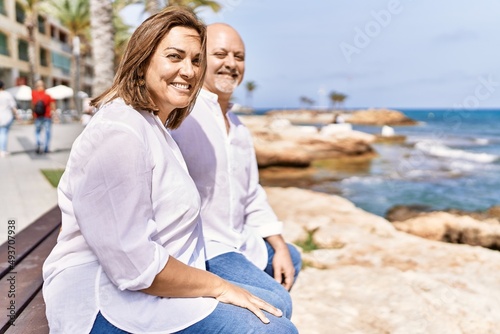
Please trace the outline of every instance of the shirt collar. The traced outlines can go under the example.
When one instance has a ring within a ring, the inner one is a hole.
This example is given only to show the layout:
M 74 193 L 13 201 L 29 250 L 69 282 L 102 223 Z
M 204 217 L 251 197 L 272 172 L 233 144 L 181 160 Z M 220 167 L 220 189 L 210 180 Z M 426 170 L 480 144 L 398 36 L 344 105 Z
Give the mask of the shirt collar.
M 203 88 L 200 91 L 199 95 L 203 96 L 205 98 L 211 103 L 218 106 L 220 110 L 220 106 L 218 100 L 218 95 L 207 90 Z M 228 112 L 231 111 L 232 107 L 233 107 L 233 103 L 229 103 L 228 106 Z
M 209 100 L 210 102 L 218 104 L 218 97 L 216 94 L 211 92 L 207 90 L 202 88 L 199 94 Z

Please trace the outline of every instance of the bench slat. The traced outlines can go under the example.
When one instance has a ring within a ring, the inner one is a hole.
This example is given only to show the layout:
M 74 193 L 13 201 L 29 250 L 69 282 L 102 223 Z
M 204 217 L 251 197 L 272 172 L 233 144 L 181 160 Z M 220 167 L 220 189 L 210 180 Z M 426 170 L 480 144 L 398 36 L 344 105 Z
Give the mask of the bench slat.
M 12 285 L 15 289 L 15 298 L 8 297 L 8 293 L 11 287 L 9 280 L 14 274 L 9 273 L 0 279 L 0 291 L 5 291 L 0 297 L 0 309 L 5 311 L 4 316 L 0 316 L 0 332 L 2 332 L 10 326 L 9 308 L 13 300 L 15 303 L 15 311 L 18 318 L 24 311 L 24 310 L 35 296 L 40 290 L 43 284 L 42 273 L 42 267 L 44 262 L 56 243 L 59 230 L 57 227 L 42 241 L 20 262 L 19 261 L 13 271 L 15 273 L 15 283 Z M 17 319 L 14 323 L 16 326 L 23 327 L 26 326 Z M 45 310 L 42 314 L 45 315 Z
M 49 235 L 55 230 L 59 228 L 61 221 L 61 212 L 58 206 L 55 206 L 31 224 L 19 232 L 15 234 L 15 243 L 10 245 L 15 247 L 16 262 L 20 262 Z M 10 265 L 8 262 L 8 242 L 4 242 L 0 247 L 0 278 L 7 274 L 10 270 Z
M 48 334 L 49 330 L 48 323 L 45 314 L 45 303 L 42 294 L 42 290 L 40 290 L 35 297 L 29 304 L 16 321 L 15 324 L 19 325 L 9 327 L 6 332 L 6 334 Z

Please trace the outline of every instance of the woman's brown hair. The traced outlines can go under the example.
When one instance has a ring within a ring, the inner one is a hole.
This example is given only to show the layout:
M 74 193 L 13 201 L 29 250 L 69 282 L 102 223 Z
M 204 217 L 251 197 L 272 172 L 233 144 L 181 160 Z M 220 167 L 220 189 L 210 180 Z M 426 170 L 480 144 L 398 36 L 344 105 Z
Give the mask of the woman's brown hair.
M 169 115 L 166 123 L 168 128 L 174 129 L 178 127 L 191 110 L 194 105 L 197 95 L 203 84 L 206 68 L 206 27 L 190 10 L 175 6 L 168 7 L 145 20 L 133 33 L 129 41 L 114 78 L 112 86 L 90 102 L 92 106 L 98 107 L 116 98 L 120 97 L 135 109 L 140 110 L 147 110 L 157 115 L 159 111 L 157 107 L 153 102 L 148 91 L 143 77 L 149 65 L 151 58 L 162 39 L 174 27 L 192 28 L 200 35 L 201 47 L 200 56 L 199 79 L 196 83 L 192 99 L 188 106 L 174 109 Z

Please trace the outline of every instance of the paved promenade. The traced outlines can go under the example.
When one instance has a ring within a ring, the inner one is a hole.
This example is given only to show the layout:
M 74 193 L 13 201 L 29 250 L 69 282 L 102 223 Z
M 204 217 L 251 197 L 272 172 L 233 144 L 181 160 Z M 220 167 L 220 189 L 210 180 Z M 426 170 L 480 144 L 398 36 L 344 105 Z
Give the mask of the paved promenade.
M 8 151 L 12 153 L 4 158 L 0 158 L 0 244 L 7 240 L 7 222 L 11 219 L 15 219 L 18 232 L 57 204 L 57 191 L 39 170 L 44 169 L 64 169 L 67 161 L 72 143 L 84 128 L 80 123 L 52 124 L 52 137 L 50 145 L 50 153 L 38 156 L 35 152 L 36 146 L 34 124 L 20 124 L 16 121 L 11 128 L 9 134 Z

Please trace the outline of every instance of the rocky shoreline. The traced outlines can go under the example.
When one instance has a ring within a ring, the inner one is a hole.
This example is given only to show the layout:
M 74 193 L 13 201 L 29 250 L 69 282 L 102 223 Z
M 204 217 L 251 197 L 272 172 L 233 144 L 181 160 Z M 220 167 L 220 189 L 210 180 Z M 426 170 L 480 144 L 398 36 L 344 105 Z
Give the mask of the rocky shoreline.
M 479 334 L 496 333 L 500 323 L 500 276 L 496 274 L 500 268 L 500 252 L 462 244 L 453 244 L 426 239 L 400 231 L 386 219 L 363 211 L 342 197 L 295 188 L 265 188 L 272 207 L 285 226 L 284 237 L 309 251 L 303 253 L 305 267 L 291 293 L 294 301 L 294 314 L 292 319 L 302 334 L 335 333 L 427 333 L 434 334 L 450 333 Z
M 378 156 L 371 144 L 375 142 L 404 142 L 404 137 L 391 135 L 387 136 L 369 134 L 353 130 L 351 124 L 392 125 L 409 125 L 417 123 L 398 111 L 383 109 L 368 109 L 342 115 L 346 123 L 336 124 L 331 124 L 333 113 L 308 110 L 290 110 L 270 111 L 264 116 L 255 116 L 243 115 L 239 117 L 252 133 L 259 167 L 282 166 L 305 167 L 310 166 L 313 161 L 327 159 L 371 159 Z
M 344 122 L 352 124 L 375 125 L 403 126 L 410 125 L 414 125 L 418 123 L 414 120 L 409 118 L 399 111 L 385 108 L 370 108 L 351 111 L 339 110 L 330 110 L 332 111 L 320 110 L 297 109 L 291 110 L 271 110 L 266 113 L 266 116 L 273 118 L 287 119 L 296 124 L 332 124 L 336 116 L 341 116 Z
M 376 141 L 404 143 L 405 139 L 394 136 L 372 135 L 352 130 L 351 123 L 383 126 L 389 124 L 393 126 L 414 124 L 392 111 L 369 110 L 345 115 L 346 124 L 329 124 L 333 114 L 308 111 L 294 112 L 277 111 L 265 116 L 242 116 L 242 121 L 252 132 L 261 175 L 271 187 L 265 187 L 271 205 L 285 226 L 284 237 L 302 250 L 304 267 L 291 293 L 294 301 L 294 314 L 292 319 L 302 334 L 333 333 L 374 333 L 445 333 L 482 334 L 497 333 L 500 325 L 500 277 L 496 273 L 500 268 L 500 208 L 492 208 L 488 213 L 474 213 L 451 210 L 447 212 L 427 212 L 425 208 L 397 207 L 388 213 L 387 219 L 364 211 L 342 197 L 298 188 L 306 188 L 312 184 L 336 177 L 336 173 L 318 176 L 314 167 L 319 163 L 339 163 L 351 168 L 361 168 L 377 155 L 372 145 Z

